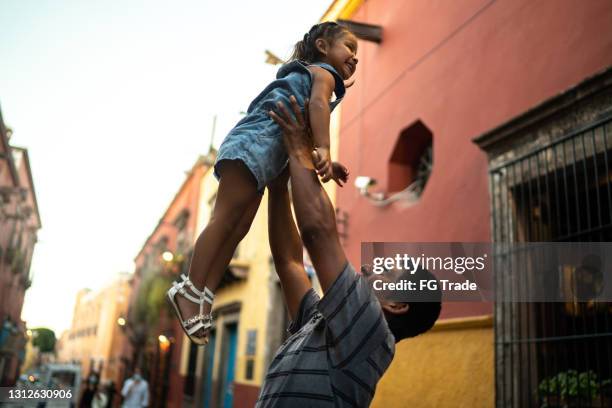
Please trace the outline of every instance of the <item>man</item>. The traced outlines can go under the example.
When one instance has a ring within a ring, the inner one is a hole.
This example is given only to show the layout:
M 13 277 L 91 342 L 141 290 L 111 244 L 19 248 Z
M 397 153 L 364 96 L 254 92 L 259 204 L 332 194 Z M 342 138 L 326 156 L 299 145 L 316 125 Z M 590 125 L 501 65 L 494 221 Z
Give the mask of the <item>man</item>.
M 289 157 L 288 170 L 269 186 L 269 232 L 271 249 L 292 323 L 289 329 L 291 335 L 278 351 L 269 368 L 257 403 L 258 407 L 368 406 L 373 398 L 376 385 L 393 358 L 396 343 L 404 338 L 418 335 L 432 327 L 440 312 L 440 302 L 413 304 L 378 300 L 370 288 L 368 278 L 358 275 L 348 262 L 338 238 L 333 207 L 319 181 L 316 173 L 309 168 L 312 159 L 307 128 L 295 99 L 291 98 L 295 119 L 284 105 L 279 105 L 279 112 L 269 114 L 283 128 L 283 136 Z M 302 240 L 311 258 L 324 294 L 322 299 L 313 291 L 302 262 Z M 291 192 L 300 235 L 291 216 L 289 193 L 287 187 L 288 172 L 291 177 Z
M 138 408 L 147 407 L 149 403 L 149 393 L 147 381 L 142 377 L 140 369 L 136 368 L 132 377 L 125 381 L 121 394 L 124 398 L 122 406 L 124 408 Z
M 79 404 L 79 408 L 91 407 L 95 394 L 97 393 L 99 381 L 99 376 L 92 372 L 88 377 L 85 387 L 80 399 Z

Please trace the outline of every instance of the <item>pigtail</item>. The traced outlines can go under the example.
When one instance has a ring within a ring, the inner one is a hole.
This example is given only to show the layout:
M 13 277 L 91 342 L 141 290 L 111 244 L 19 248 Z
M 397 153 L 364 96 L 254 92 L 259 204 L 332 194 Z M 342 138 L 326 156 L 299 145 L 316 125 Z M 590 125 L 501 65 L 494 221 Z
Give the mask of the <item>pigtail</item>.
M 298 41 L 295 45 L 291 56 L 289 61 L 299 60 L 297 61 L 307 61 L 307 45 L 309 34 L 310 33 L 306 33 L 301 41 Z

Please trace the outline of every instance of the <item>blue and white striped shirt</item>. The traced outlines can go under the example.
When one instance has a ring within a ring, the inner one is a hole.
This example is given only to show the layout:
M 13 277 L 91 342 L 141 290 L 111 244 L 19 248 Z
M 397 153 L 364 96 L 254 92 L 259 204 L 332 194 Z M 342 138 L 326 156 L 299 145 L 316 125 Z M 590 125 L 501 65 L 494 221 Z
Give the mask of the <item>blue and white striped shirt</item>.
M 292 334 L 279 349 L 269 368 L 256 407 L 262 407 L 348 407 L 368 407 L 373 397 L 377 383 L 392 361 L 395 348 L 394 337 L 388 327 L 379 303 L 365 278 L 357 274 L 351 265 L 349 263 L 322 299 L 312 289 L 307 292 L 301 302 L 297 317 L 288 330 Z

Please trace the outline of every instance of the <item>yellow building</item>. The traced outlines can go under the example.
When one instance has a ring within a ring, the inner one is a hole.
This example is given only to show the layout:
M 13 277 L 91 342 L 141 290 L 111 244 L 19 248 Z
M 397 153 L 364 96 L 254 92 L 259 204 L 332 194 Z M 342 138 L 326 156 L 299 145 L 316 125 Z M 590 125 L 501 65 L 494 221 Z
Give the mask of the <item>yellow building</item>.
M 102 380 L 112 380 L 117 384 L 124 368 L 120 358 L 121 345 L 124 340 L 124 334 L 117 322 L 118 318 L 126 315 L 126 311 L 130 288 L 129 281 L 129 275 L 122 273 L 109 285 L 98 291 L 83 289 L 77 294 L 71 328 L 61 336 L 58 352 L 58 362 L 76 363 L 81 365 L 83 375 L 87 375 L 92 372 L 98 373 Z

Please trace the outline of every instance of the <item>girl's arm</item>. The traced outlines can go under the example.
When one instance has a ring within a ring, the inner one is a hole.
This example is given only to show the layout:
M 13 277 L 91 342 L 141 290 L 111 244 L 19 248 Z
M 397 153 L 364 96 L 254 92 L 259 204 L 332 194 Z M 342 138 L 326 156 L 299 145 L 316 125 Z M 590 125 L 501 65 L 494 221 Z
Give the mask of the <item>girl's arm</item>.
M 335 87 L 335 80 L 332 74 L 328 71 L 322 68 L 315 66 L 311 66 L 307 68 L 313 73 L 313 83 L 311 93 L 309 107 L 309 116 L 314 145 L 319 155 L 319 163 L 314 163 L 318 173 L 322 177 L 322 181 L 327 182 L 332 178 L 332 171 L 330 151 L 330 137 L 329 133 L 330 119 L 330 112 L 329 102 Z

